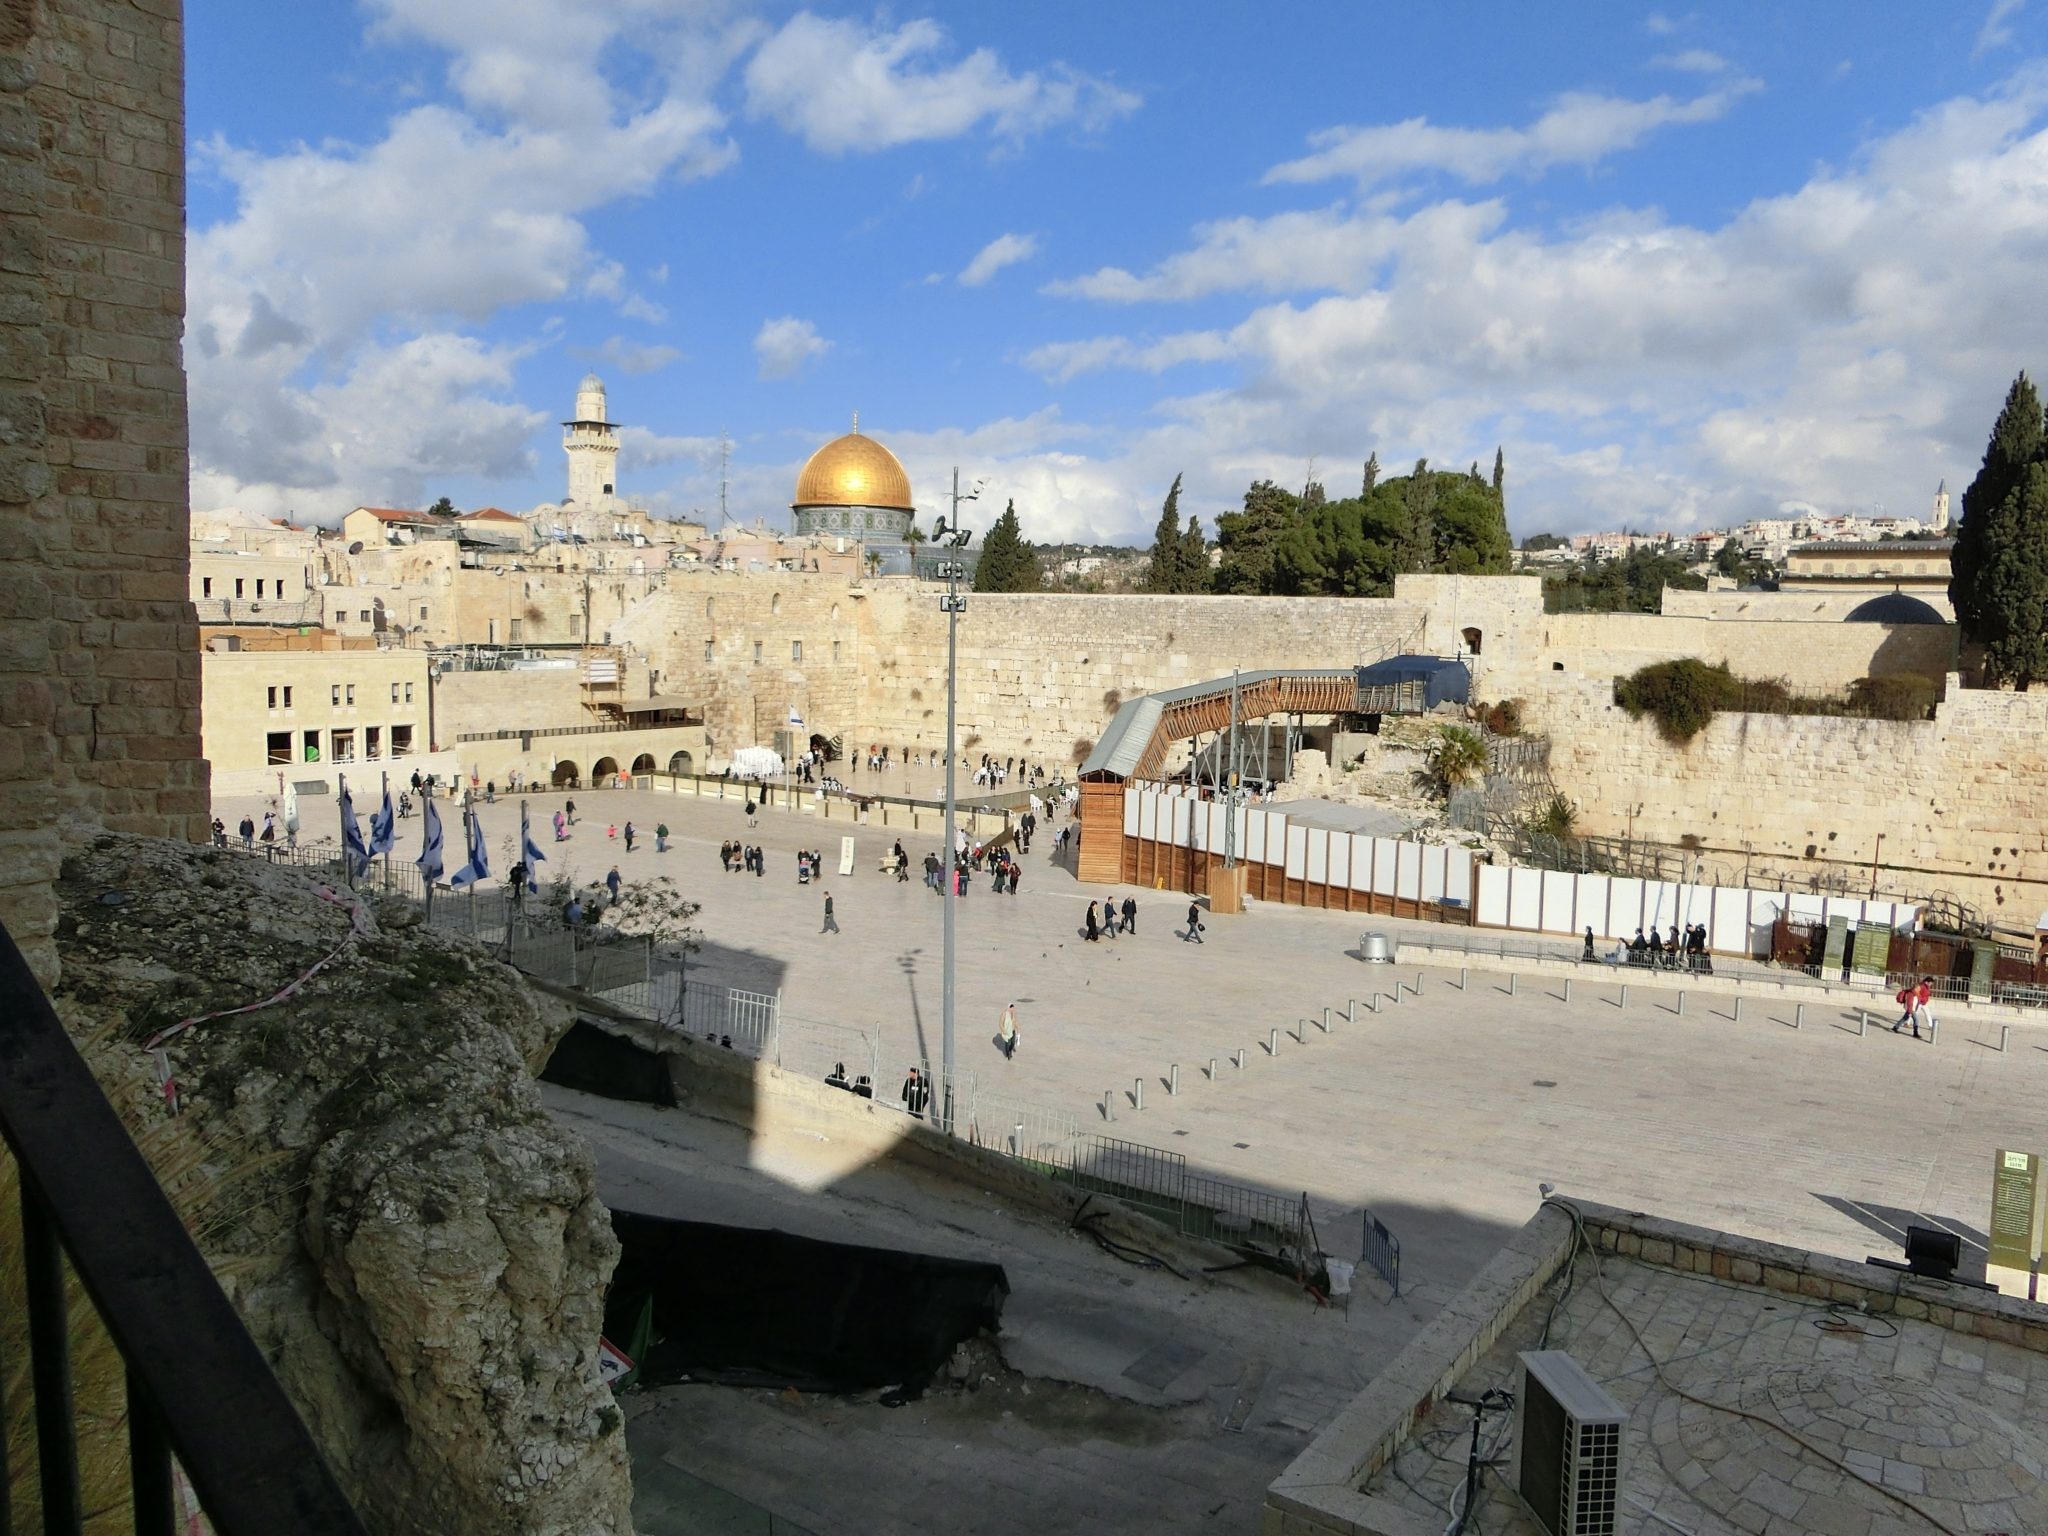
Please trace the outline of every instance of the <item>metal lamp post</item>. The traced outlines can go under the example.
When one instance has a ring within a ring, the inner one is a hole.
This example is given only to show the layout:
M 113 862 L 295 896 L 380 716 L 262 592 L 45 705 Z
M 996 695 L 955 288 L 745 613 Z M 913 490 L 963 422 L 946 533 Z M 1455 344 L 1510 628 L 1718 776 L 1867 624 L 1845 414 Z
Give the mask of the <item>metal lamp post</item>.
M 955 868 L 957 853 L 956 812 L 956 736 L 957 620 L 967 603 L 958 586 L 965 567 L 949 553 L 940 569 L 948 584 L 940 605 L 948 618 L 947 713 L 943 875 L 942 1042 L 942 1075 L 938 1122 L 950 1135 L 954 1128 L 955 1012 L 955 931 L 959 881 Z M 978 499 L 981 481 L 965 494 L 959 489 L 959 470 L 954 467 L 951 494 L 951 524 L 942 516 L 935 525 L 934 540 L 952 550 L 964 550 L 972 533 L 958 526 L 959 503 Z

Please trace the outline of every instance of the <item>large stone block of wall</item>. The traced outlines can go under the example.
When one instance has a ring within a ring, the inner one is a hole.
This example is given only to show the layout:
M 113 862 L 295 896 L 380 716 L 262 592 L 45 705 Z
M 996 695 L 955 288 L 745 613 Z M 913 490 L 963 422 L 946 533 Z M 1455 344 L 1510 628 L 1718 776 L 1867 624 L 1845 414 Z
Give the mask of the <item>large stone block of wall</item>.
M 197 837 L 205 826 L 206 782 L 199 747 L 199 663 L 196 624 L 187 593 L 187 426 L 182 359 L 184 220 L 181 0 L 0 0 L 0 916 L 45 979 L 54 976 L 52 880 L 65 824 L 183 837 Z

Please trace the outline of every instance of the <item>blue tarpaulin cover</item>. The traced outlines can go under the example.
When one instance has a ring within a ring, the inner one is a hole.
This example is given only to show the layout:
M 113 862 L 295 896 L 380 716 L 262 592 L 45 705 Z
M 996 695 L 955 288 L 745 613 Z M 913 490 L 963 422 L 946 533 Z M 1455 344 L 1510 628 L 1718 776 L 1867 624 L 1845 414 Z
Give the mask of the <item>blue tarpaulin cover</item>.
M 1420 682 L 1424 690 L 1424 708 L 1431 708 L 1445 701 L 1469 703 L 1470 673 L 1465 663 L 1457 660 L 1412 655 L 1395 657 L 1355 669 L 1359 690 Z

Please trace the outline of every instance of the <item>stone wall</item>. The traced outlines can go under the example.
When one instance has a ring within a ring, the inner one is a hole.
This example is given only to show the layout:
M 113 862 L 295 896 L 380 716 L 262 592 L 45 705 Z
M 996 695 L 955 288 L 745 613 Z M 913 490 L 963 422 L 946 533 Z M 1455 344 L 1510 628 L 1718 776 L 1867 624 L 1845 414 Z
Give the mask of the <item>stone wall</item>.
M 0 0 L 0 917 L 46 981 L 55 975 L 50 889 L 65 823 L 196 839 L 206 828 L 206 770 L 199 753 L 199 643 L 188 591 L 187 427 L 180 343 L 185 292 L 181 0 Z

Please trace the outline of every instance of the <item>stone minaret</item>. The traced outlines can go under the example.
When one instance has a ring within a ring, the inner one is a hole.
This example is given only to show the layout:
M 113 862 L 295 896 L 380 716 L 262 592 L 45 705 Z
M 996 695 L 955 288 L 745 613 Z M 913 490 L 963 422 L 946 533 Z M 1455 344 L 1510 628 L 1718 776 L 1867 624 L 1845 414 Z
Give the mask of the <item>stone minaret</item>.
M 1931 526 L 1935 533 L 1947 533 L 1950 523 L 1950 500 L 1944 478 L 1940 483 L 1935 494 Z
M 594 372 L 585 376 L 578 387 L 574 418 L 564 423 L 564 445 L 568 458 L 568 482 L 566 500 L 581 509 L 594 509 L 616 494 L 616 464 L 619 451 L 618 427 L 606 419 L 606 395 L 604 383 Z

